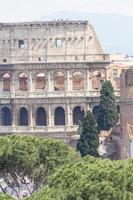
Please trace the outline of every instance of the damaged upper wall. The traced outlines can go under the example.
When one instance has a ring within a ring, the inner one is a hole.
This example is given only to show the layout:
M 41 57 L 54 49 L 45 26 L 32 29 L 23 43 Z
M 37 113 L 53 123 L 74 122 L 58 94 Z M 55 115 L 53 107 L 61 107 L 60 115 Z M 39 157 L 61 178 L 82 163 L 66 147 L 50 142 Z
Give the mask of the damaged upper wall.
M 30 62 L 40 62 L 71 61 L 69 62 L 76 61 L 84 61 L 84 60 L 92 62 L 97 61 L 103 62 L 104 61 L 109 61 L 109 56 L 104 54 L 93 27 L 86 21 L 64 21 L 59 21 L 44 22 L 14 23 L 0 23 L 0 63 L 7 63 Z

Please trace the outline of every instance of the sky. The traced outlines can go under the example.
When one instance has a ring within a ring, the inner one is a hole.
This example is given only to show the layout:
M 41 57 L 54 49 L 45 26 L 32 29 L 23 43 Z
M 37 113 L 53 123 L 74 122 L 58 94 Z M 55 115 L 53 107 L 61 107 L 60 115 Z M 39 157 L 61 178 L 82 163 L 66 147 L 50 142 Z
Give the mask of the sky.
M 0 0 L 0 22 L 14 22 L 19 21 L 17 22 L 24 21 L 31 21 L 38 20 L 42 17 L 45 16 L 50 15 L 55 12 L 62 11 L 73 11 L 80 12 L 101 13 L 116 13 L 126 15 L 133 16 L 133 10 L 132 12 L 133 6 L 133 0 Z

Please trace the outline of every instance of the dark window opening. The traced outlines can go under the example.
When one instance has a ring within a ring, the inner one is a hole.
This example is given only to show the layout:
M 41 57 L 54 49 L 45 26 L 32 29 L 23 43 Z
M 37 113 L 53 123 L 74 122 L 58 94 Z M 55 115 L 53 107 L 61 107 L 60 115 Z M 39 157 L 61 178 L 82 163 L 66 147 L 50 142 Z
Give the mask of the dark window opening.
M 20 111 L 20 118 L 19 125 L 22 126 L 28 126 L 28 112 L 26 108 L 21 108 Z
M 9 108 L 7 107 L 3 107 L 1 110 L 1 118 L 2 116 L 1 120 L 2 126 L 11 126 L 11 112 Z
M 3 62 L 6 63 L 8 61 L 5 59 L 3 59 Z
M 20 49 L 23 48 L 25 48 L 24 40 L 19 40 L 18 43 Z
M 39 126 L 46 126 L 47 125 L 46 114 L 46 110 L 43 108 L 41 107 L 37 109 L 36 118 L 36 125 Z
M 56 107 L 54 119 L 54 124 L 57 125 L 65 125 L 65 111 L 62 107 L 58 107 L 57 109 Z
M 39 61 L 43 61 L 43 57 L 39 57 L 38 59 Z

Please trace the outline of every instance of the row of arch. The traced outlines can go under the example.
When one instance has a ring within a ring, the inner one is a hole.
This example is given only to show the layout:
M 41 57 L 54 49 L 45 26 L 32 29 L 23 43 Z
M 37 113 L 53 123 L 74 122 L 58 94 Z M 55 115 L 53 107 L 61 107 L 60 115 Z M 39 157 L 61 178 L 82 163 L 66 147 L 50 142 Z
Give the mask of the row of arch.
M 46 111 L 43 107 L 39 107 L 36 111 L 36 115 L 35 120 L 36 126 L 47 126 L 47 115 Z M 54 125 L 66 125 L 66 116 L 64 108 L 60 107 L 58 107 L 55 109 L 54 116 Z M 6 107 L 1 108 L 1 125 L 4 126 L 11 126 L 12 124 L 12 116 L 11 111 L 8 107 L 4 106 Z M 19 113 L 18 120 L 19 118 L 18 125 L 21 126 L 27 126 L 29 125 L 29 121 L 28 112 L 27 108 L 23 107 L 21 107 L 19 111 Z M 73 125 L 78 125 L 80 120 L 81 122 L 84 116 L 84 111 L 82 107 L 78 106 L 73 109 Z
M 46 110 L 42 107 L 38 107 L 36 111 L 36 115 L 35 120 L 36 126 L 47 126 L 47 115 Z M 11 111 L 8 107 L 4 106 L 6 107 L 2 107 L 0 111 L 1 113 L 1 125 L 4 126 L 11 126 L 12 124 L 12 116 Z M 55 109 L 54 116 L 54 125 L 66 125 L 66 116 L 64 108 L 60 107 L 58 107 Z M 85 115 L 84 110 L 81 106 L 76 106 L 73 110 L 73 114 L 72 112 L 73 118 L 73 125 L 78 125 L 81 120 L 82 122 L 82 120 L 84 116 Z M 29 124 L 28 112 L 27 108 L 23 107 L 21 109 L 20 107 L 18 119 L 19 119 L 18 125 L 21 126 L 28 126 Z M 98 120 L 97 119 L 99 112 L 99 106 L 94 106 L 92 110 L 92 113 L 96 120 Z M 117 105 L 118 113 L 120 113 L 120 110 L 119 105 Z
M 73 90 L 83 90 L 84 88 L 84 73 L 77 71 L 78 72 L 74 72 L 72 76 L 72 80 Z M 65 74 L 62 72 L 58 72 L 54 74 L 54 90 L 57 91 L 61 91 L 65 90 Z M 43 73 L 40 73 L 36 74 L 35 88 L 37 89 L 41 89 L 41 90 L 46 88 L 47 80 L 46 75 Z M 92 87 L 94 84 L 94 88 L 91 89 L 99 89 L 101 83 L 104 78 L 104 76 L 101 72 L 95 71 L 92 75 Z M 28 91 L 28 76 L 26 73 L 22 73 L 20 74 L 19 75 L 19 90 L 22 91 Z M 11 78 L 10 74 L 7 73 L 3 75 L 3 91 L 10 91 L 11 83 Z

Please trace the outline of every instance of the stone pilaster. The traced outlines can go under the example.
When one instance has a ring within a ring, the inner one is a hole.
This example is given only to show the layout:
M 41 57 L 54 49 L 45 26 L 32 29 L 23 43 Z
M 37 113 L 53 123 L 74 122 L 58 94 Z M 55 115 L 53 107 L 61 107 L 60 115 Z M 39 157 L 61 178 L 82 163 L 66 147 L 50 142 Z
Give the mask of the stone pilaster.
M 51 105 L 48 105 L 48 126 L 50 127 L 54 126 L 54 119 L 53 116 L 54 118 L 52 111 Z
M 31 130 L 33 130 L 33 110 L 32 105 L 30 105 L 29 110 L 29 125 Z
M 88 69 L 86 72 L 86 89 L 87 91 L 91 91 L 91 85 L 90 72 Z
M 30 72 L 29 75 L 29 83 L 28 87 L 31 94 L 33 91 L 33 83 L 32 76 L 32 72 Z
M 66 91 L 70 91 L 71 89 L 71 84 L 70 75 L 70 71 L 68 69 L 67 71 L 66 84 Z
M 54 90 L 54 81 L 52 77 L 51 76 L 51 71 L 49 69 L 47 72 L 48 79 L 47 80 L 48 87 L 47 88 L 48 92 L 50 92 Z
M 70 104 L 67 104 L 67 124 L 68 126 L 72 126 L 73 124 L 73 112 L 70 106 Z

